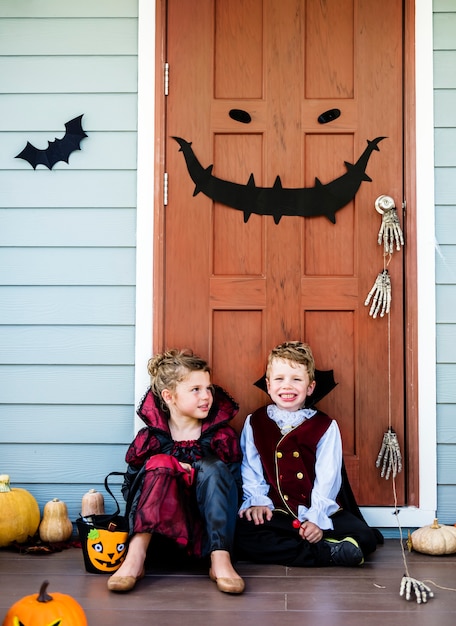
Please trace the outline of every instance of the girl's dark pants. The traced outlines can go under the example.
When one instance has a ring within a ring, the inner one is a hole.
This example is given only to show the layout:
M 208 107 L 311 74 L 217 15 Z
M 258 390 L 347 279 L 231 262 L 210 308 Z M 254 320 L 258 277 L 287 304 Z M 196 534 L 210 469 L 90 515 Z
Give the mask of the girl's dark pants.
M 215 550 L 225 550 L 232 554 L 234 546 L 234 539 L 239 499 L 239 464 L 228 465 L 215 457 L 206 457 L 194 463 L 196 471 L 196 493 L 198 509 L 204 521 L 205 535 L 203 549 L 203 554 L 208 555 Z

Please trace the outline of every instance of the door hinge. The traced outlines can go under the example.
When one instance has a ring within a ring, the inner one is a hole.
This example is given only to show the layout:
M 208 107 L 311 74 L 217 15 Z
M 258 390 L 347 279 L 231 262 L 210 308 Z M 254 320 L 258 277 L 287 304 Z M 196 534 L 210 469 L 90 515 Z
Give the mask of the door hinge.
M 166 172 L 164 173 L 163 186 L 163 200 L 164 206 L 167 206 L 168 202 L 168 173 Z
M 164 67 L 164 95 L 168 97 L 169 91 L 169 63 L 165 62 Z

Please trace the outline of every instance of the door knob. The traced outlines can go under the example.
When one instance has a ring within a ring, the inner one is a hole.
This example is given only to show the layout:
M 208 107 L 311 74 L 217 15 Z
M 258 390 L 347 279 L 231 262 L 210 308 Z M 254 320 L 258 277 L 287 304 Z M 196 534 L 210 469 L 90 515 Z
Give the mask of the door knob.
M 382 214 L 386 211 L 389 211 L 395 208 L 395 203 L 392 197 L 385 195 L 380 195 L 375 201 L 375 208 L 378 213 Z

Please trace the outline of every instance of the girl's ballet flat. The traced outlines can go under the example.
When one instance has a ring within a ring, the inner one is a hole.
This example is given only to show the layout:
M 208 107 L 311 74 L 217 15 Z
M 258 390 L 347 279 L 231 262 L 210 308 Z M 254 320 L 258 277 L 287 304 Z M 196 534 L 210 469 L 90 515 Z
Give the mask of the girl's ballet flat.
M 112 575 L 108 580 L 107 584 L 108 590 L 116 592 L 127 592 L 132 590 L 135 586 L 138 580 L 142 579 L 145 574 L 144 569 L 138 577 L 130 576 L 120 576 Z
M 245 588 L 245 584 L 242 578 L 217 578 L 213 573 L 211 568 L 209 571 L 209 576 L 212 581 L 216 583 L 218 590 L 225 593 L 236 594 L 242 594 Z

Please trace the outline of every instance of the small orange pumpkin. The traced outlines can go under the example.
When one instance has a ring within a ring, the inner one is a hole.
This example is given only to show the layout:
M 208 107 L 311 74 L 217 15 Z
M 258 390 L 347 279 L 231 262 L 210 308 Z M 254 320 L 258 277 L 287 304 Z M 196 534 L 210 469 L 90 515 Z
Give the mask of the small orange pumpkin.
M 80 604 L 70 596 L 62 593 L 55 592 L 52 596 L 47 593 L 48 581 L 44 581 L 41 586 L 39 595 L 29 595 L 24 597 L 11 606 L 6 615 L 2 626 L 87 626 L 87 620 L 84 612 Z

